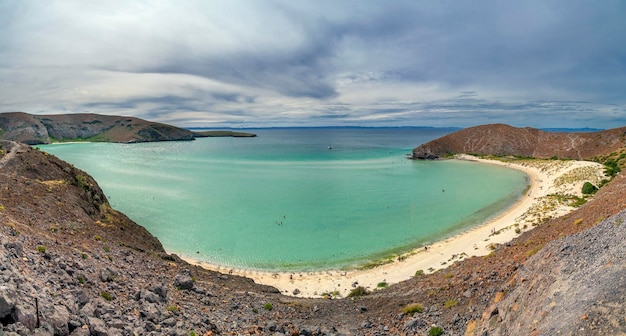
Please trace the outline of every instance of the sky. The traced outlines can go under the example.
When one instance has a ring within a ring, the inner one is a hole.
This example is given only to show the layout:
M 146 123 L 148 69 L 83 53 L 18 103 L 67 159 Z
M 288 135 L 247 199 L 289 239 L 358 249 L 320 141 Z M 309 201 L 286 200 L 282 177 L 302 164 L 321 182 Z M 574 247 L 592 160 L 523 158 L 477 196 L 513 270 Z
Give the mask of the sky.
M 464 127 L 492 123 L 505 123 L 520 127 L 614 128 L 626 125 L 626 1 L 617 0 L 589 1 L 566 0 L 510 1 L 405 1 L 191 0 L 160 1 L 0 0 L 0 112 L 21 111 L 35 114 L 90 113 L 131 116 L 187 127 L 387 126 L 449 126 Z

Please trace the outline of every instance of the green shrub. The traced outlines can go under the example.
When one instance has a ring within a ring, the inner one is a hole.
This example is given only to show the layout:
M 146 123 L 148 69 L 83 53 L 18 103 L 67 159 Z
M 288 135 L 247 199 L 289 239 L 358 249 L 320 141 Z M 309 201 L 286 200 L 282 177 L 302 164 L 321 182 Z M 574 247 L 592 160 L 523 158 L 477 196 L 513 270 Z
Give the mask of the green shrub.
M 581 197 L 573 196 L 571 201 L 569 204 L 570 206 L 575 207 L 579 207 L 586 203 L 587 201 L 585 198 Z
M 37 246 L 36 250 L 41 253 L 45 253 L 46 251 L 46 247 L 41 245 Z
M 86 189 L 90 187 L 90 185 L 88 179 L 85 175 L 79 174 L 75 176 L 76 183 L 75 184 L 75 185 L 81 188 Z
M 598 188 L 600 188 L 607 184 L 607 183 L 611 181 L 608 181 L 610 180 L 605 179 L 601 180 L 601 181 L 598 186 Z
M 417 270 L 415 273 L 415 277 L 422 276 L 425 274 L 423 270 L 419 269 L 421 270 Z
M 589 182 L 585 182 L 582 187 L 582 193 L 586 195 L 588 195 L 596 193 L 598 189 L 596 186 Z
M 112 301 L 113 300 L 113 296 L 109 293 L 105 291 L 104 291 L 102 292 L 101 293 L 101 297 L 108 301 Z
M 443 329 L 441 327 L 435 326 L 437 327 L 432 327 L 429 331 L 428 335 L 431 336 L 439 336 L 443 334 Z
M 85 283 L 85 277 L 81 275 L 78 275 L 77 278 L 78 282 L 82 285 L 86 284 Z
M 612 177 L 616 176 L 621 170 L 621 169 L 618 162 L 613 160 L 608 160 L 604 163 L 605 165 L 605 175 Z
M 379 282 L 377 285 L 378 288 L 384 288 L 388 287 L 388 283 L 383 281 L 384 282 Z
M 273 309 L 273 305 L 270 303 L 268 302 L 264 304 L 263 308 L 269 311 L 271 311 Z
M 410 304 L 404 307 L 402 310 L 405 314 L 409 314 L 412 315 L 416 313 L 421 313 L 424 311 L 424 307 L 422 304 L 418 303 L 412 303 L 414 304 Z
M 445 309 L 446 308 L 450 308 L 458 305 L 459 303 L 459 301 L 455 299 L 449 299 L 451 300 L 447 300 L 444 304 Z
M 368 295 L 370 293 L 364 287 L 360 286 L 357 287 L 351 290 L 347 297 L 356 297 Z

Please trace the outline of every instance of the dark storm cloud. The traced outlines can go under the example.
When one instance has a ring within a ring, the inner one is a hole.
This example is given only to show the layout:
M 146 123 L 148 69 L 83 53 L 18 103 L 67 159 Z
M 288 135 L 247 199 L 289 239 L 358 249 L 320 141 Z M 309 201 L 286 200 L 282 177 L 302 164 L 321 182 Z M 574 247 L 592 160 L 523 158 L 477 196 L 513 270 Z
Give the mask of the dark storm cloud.
M 399 15 L 403 6 L 384 6 L 365 17 L 344 17 L 340 21 L 310 14 L 309 8 L 299 8 L 283 4 L 275 6 L 274 15 L 289 18 L 289 24 L 275 26 L 276 30 L 288 31 L 294 29 L 299 30 L 299 38 L 295 41 L 284 39 L 279 35 L 272 37 L 272 44 L 266 48 L 243 48 L 235 54 L 226 53 L 214 55 L 195 55 L 191 53 L 177 53 L 169 58 L 170 62 L 139 70 L 145 72 L 176 73 L 193 74 L 234 84 L 269 88 L 287 96 L 323 99 L 335 97 L 337 92 L 332 81 L 334 71 L 343 63 L 349 63 L 351 59 L 337 59 L 345 40 L 353 39 L 377 46 L 387 39 L 394 39 L 405 34 L 411 23 L 412 17 Z M 272 15 L 261 19 L 266 25 L 274 25 Z

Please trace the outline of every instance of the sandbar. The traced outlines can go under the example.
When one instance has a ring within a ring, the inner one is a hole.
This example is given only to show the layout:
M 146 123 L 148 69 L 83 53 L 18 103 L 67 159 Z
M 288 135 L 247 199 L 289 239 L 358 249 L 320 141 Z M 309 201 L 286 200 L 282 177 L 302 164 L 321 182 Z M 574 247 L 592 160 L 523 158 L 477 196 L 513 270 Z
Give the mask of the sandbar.
M 569 160 L 487 160 L 468 155 L 458 155 L 454 159 L 473 161 L 479 163 L 500 165 L 525 172 L 529 179 L 529 186 L 524 196 L 515 204 L 494 218 L 478 226 L 456 235 L 399 256 L 388 263 L 369 269 L 339 270 L 328 270 L 312 272 L 271 272 L 230 268 L 210 264 L 189 258 L 183 257 L 187 262 L 218 272 L 243 276 L 253 279 L 257 283 L 273 286 L 286 295 L 302 297 L 346 297 L 355 286 L 361 286 L 375 291 L 383 283 L 389 285 L 410 279 L 419 270 L 427 274 L 447 267 L 455 262 L 471 256 L 483 256 L 489 254 L 496 244 L 502 244 L 510 241 L 523 232 L 531 229 L 547 218 L 561 216 L 576 209 L 566 204 L 555 202 L 553 195 L 568 195 L 581 196 L 582 183 L 588 181 L 597 185 L 604 177 L 604 166 L 594 162 Z

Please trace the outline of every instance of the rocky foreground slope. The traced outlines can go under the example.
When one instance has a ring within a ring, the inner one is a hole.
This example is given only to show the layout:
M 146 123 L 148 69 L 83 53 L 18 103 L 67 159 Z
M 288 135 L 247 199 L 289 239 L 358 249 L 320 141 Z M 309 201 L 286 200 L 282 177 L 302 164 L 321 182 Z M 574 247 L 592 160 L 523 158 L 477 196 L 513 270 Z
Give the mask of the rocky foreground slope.
M 491 335 L 530 335 L 534 334 L 549 335 L 587 335 L 592 334 L 617 335 L 626 333 L 626 222 L 626 210 L 604 221 L 593 228 L 552 242 L 528 260 L 525 266 L 520 269 L 515 280 L 517 287 L 509 293 L 500 301 L 489 307 L 485 314 L 480 328 L 482 332 Z
M 190 265 L 163 250 L 160 243 L 144 229 L 110 207 L 95 181 L 85 173 L 54 157 L 24 145 L 5 141 L 0 143 L 0 330 L 7 335 L 277 335 L 425 335 L 441 333 L 447 335 L 621 335 L 626 333 L 626 321 L 623 314 L 625 265 L 624 215 L 621 211 L 626 208 L 626 176 L 620 174 L 599 190 L 594 199 L 567 216 L 551 220 L 522 235 L 512 242 L 498 247 L 491 255 L 450 262 L 450 268 L 426 276 L 418 275 L 412 279 L 363 296 L 339 299 L 305 299 L 283 295 L 273 288 L 255 284 L 249 279 L 207 271 Z

